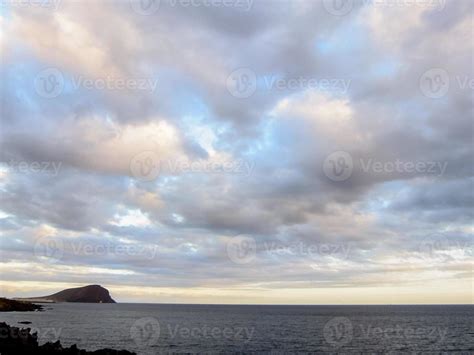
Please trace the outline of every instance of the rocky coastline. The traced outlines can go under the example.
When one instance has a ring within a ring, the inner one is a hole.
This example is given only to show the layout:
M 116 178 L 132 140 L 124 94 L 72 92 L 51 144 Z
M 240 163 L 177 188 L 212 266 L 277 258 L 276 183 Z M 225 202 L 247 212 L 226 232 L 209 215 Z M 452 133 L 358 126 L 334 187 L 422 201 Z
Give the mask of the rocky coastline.
M 96 355 L 135 355 L 135 353 L 124 350 L 103 349 L 92 351 L 80 349 L 75 345 L 68 347 L 64 347 L 59 340 L 55 342 L 49 342 L 39 346 L 37 333 L 31 332 L 31 328 L 18 328 L 0 321 L 0 354 L 3 355 Z M 84 287 L 65 290 L 52 295 L 38 298 L 24 299 L 16 299 L 0 298 L 0 312 L 26 312 L 43 311 L 43 306 L 32 303 L 36 300 L 41 301 L 44 299 L 51 302 L 78 302 L 101 303 L 115 303 L 107 290 L 98 285 L 90 285 Z M 31 324 L 31 321 L 23 321 L 19 324 Z
M 43 309 L 42 305 L 37 305 L 30 302 L 25 301 L 21 301 L 4 298 L 0 298 L 0 312 L 11 312 L 15 311 L 19 312 L 42 311 Z
M 38 345 L 37 334 L 35 333 L 31 333 L 31 328 L 21 328 L 10 326 L 4 322 L 0 322 L 0 354 L 5 355 L 28 355 L 32 354 L 39 355 L 135 355 L 137 354 L 124 350 L 102 349 L 94 351 L 87 351 L 79 348 L 75 345 L 66 348 L 61 345 L 60 341 L 46 343 L 42 345 Z

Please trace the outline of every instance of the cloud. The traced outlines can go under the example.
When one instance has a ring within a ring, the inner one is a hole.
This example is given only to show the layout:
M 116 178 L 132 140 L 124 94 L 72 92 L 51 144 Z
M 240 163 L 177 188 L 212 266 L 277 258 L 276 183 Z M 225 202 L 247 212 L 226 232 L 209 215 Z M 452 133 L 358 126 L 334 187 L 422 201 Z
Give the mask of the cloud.
M 272 3 L 254 0 L 249 8 L 184 6 L 164 0 L 157 11 L 145 16 L 127 2 L 94 2 L 87 5 L 63 0 L 58 8 L 9 6 L 0 16 L 2 53 L 0 187 L 3 285 L 8 292 L 18 292 L 13 283 L 19 281 L 32 292 L 39 290 L 39 283 L 49 282 L 51 287 L 92 282 L 109 284 L 127 300 L 217 301 L 213 294 L 234 303 L 237 293 L 250 302 L 264 302 L 268 294 L 274 303 L 308 302 L 315 297 L 331 300 L 347 291 L 355 295 L 339 302 L 386 302 L 387 294 L 379 290 L 412 294 L 411 303 L 428 296 L 422 285 L 433 291 L 450 284 L 457 292 L 455 297 L 440 293 L 440 302 L 468 302 L 472 273 L 467 262 L 472 255 L 472 94 L 472 5 L 466 1 L 446 1 L 444 8 L 419 3 L 396 7 L 382 1 L 355 7 L 346 16 L 335 16 L 321 2 L 287 1 Z M 349 173 L 340 179 L 337 168 Z M 28 265 L 28 273 L 17 265 Z

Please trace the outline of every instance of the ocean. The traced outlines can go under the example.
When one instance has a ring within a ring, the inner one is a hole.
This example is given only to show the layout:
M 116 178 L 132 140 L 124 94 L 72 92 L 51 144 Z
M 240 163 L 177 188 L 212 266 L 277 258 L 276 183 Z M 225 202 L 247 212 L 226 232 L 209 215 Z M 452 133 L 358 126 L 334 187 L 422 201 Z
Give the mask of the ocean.
M 45 305 L 45 312 L 24 312 L 0 313 L 0 320 L 14 326 L 29 327 L 37 331 L 40 344 L 58 340 L 66 347 L 76 343 L 80 349 L 95 350 L 101 348 L 125 349 L 141 354 L 178 353 L 362 353 L 440 353 L 449 352 L 463 354 L 474 354 L 473 305 L 409 305 L 337 306 L 212 305 L 157 304 L 103 304 L 59 303 Z M 30 325 L 21 325 L 20 321 L 31 321 Z

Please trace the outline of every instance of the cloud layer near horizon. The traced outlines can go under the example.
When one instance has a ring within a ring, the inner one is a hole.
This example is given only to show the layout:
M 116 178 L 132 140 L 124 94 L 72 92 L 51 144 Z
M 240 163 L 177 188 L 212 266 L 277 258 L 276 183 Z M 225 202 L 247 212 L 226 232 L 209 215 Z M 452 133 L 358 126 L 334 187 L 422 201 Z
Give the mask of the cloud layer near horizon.
M 24 284 L 21 294 L 36 291 L 39 285 L 99 283 L 117 288 L 122 299 L 156 301 L 178 299 L 183 302 L 198 299 L 235 302 L 235 294 L 247 295 L 244 300 L 265 303 L 265 295 L 279 294 L 268 302 L 306 302 L 321 289 L 329 301 L 335 295 L 345 295 L 341 303 L 364 302 L 340 290 L 404 289 L 404 302 L 415 302 L 429 285 L 441 295 L 432 302 L 472 302 L 473 165 L 473 4 L 467 0 L 410 2 L 395 6 L 389 2 L 355 3 L 345 14 L 326 1 L 231 2 L 161 2 L 159 7 L 142 8 L 140 1 L 57 2 L 58 7 L 13 3 L 0 9 L 1 89 L 1 254 L 2 292 L 8 295 L 18 295 L 17 281 Z M 350 163 L 349 176 L 338 176 L 338 169 L 346 169 Z M 446 286 L 453 291 L 451 297 L 441 292 Z M 383 301 L 385 293 L 369 300 Z

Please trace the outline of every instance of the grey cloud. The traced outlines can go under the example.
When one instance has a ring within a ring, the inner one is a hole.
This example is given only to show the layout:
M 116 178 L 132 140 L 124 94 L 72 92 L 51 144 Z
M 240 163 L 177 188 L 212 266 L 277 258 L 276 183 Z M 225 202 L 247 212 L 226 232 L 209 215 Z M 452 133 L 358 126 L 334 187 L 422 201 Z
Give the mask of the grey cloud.
M 459 87 L 455 76 L 472 78 L 472 38 L 459 28 L 471 16 L 467 2 L 448 1 L 445 11 L 423 11 L 416 25 L 409 19 L 415 12 L 403 13 L 384 8 L 381 13 L 386 34 L 364 17 L 366 7 L 355 9 L 350 15 L 340 18 L 329 14 L 320 3 L 256 1 L 250 11 L 222 8 L 178 8 L 166 3 L 151 17 L 134 13 L 128 3 L 98 2 L 86 7 L 76 2 L 65 2 L 56 16 L 42 11 L 13 11 L 23 30 L 11 34 L 7 60 L 0 73 L 8 84 L 0 86 L 2 161 L 19 160 L 26 162 L 56 161 L 63 163 L 59 176 L 8 172 L 1 176 L 1 206 L 6 215 L 0 222 L 9 242 L 2 245 L 2 257 L 10 263 L 32 260 L 33 230 L 44 224 L 56 227 L 60 241 L 73 232 L 78 240 L 91 246 L 133 244 L 156 248 L 156 258 L 147 259 L 140 255 L 84 255 L 67 250 L 57 267 L 72 266 L 66 271 L 58 271 L 51 281 L 85 282 L 90 275 L 73 272 L 89 265 L 113 272 L 98 274 L 106 282 L 127 285 L 250 287 L 261 282 L 270 287 L 332 287 L 396 285 L 396 276 L 411 271 L 425 281 L 425 273 L 440 268 L 457 277 L 466 277 L 465 254 L 456 261 L 445 255 L 441 266 L 383 264 L 388 257 L 424 259 L 418 249 L 422 240 L 448 226 L 454 230 L 444 235 L 452 240 L 466 242 L 472 218 L 472 90 Z M 202 172 L 172 174 L 164 171 L 152 182 L 132 178 L 129 167 L 131 156 L 144 149 L 155 149 L 162 136 L 143 143 L 152 124 L 164 122 L 177 131 L 176 140 L 159 153 L 172 159 L 182 155 L 193 161 L 221 157 L 255 164 L 250 176 Z M 159 80 L 156 91 L 66 90 L 56 99 L 39 98 L 32 85 L 34 73 L 45 66 L 58 67 L 66 76 L 81 75 L 93 79 L 108 75 Z M 352 81 L 347 93 L 320 92 L 306 88 L 275 90 L 260 88 L 248 99 L 234 98 L 226 89 L 226 77 L 236 68 L 249 67 L 260 79 L 276 74 L 283 78 L 338 78 Z M 330 258 L 315 259 L 297 255 L 273 255 L 264 251 L 264 243 L 333 243 L 352 246 L 346 260 L 337 255 L 338 269 Z M 363 171 L 360 161 L 369 161 L 447 162 L 443 174 Z M 257 261 L 243 266 L 232 263 L 226 253 L 226 240 L 244 233 L 257 239 Z M 421 93 L 419 79 L 427 69 L 441 67 L 450 73 L 451 87 L 445 96 L 434 101 Z M 337 149 L 347 151 L 355 161 L 353 175 L 342 183 L 330 180 L 321 168 L 326 157 Z M 112 224 L 119 215 L 138 210 L 151 222 L 146 226 Z M 44 280 L 51 277 L 44 269 L 28 275 L 18 270 L 6 276 L 13 280 Z M 70 34 L 83 48 L 70 50 L 60 21 L 79 26 Z M 189 130 L 191 124 L 211 130 L 215 137 L 197 139 Z M 406 15 L 408 36 L 399 25 Z M 125 128 L 134 130 L 129 137 L 120 135 Z M 89 35 L 100 52 L 88 46 Z M 119 275 L 124 269 L 133 275 Z M 279 104 L 290 109 L 278 111 Z M 28 55 L 17 50 L 22 45 Z

